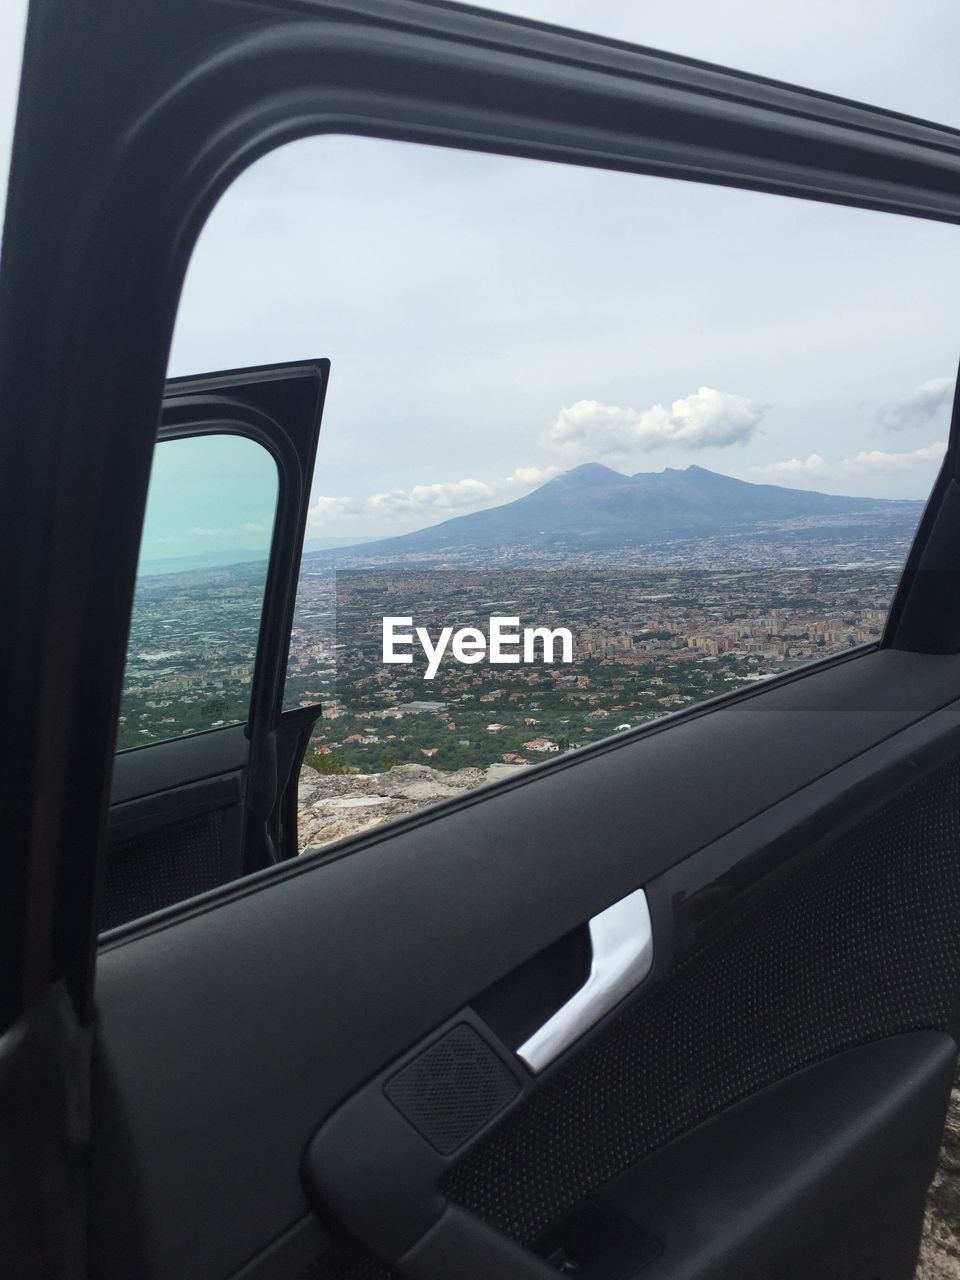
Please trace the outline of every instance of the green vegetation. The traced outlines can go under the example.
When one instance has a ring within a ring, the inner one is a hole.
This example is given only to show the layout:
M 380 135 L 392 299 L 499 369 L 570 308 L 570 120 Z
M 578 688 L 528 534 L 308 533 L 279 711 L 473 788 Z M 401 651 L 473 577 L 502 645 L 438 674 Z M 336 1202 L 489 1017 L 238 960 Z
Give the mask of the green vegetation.
M 342 775 L 351 772 L 339 755 L 332 752 L 322 753 L 314 749 L 307 752 L 304 759 L 304 764 L 325 775 Z
M 502 763 L 531 764 L 601 739 L 878 635 L 893 584 L 892 573 L 866 570 L 749 573 L 442 571 L 392 570 L 342 574 L 334 595 L 334 578 L 314 575 L 302 580 L 285 693 L 285 707 L 322 703 L 306 763 L 322 774 L 379 773 L 406 762 L 447 771 Z M 147 581 L 139 597 L 118 734 L 121 749 L 246 720 L 262 582 L 242 566 L 206 576 L 194 573 Z M 575 637 L 573 664 L 467 665 L 445 656 L 435 679 L 426 681 L 422 649 L 409 665 L 384 665 L 381 650 L 381 617 L 411 615 L 435 635 L 441 626 L 478 625 L 497 612 L 521 616 L 521 625 L 569 626 Z

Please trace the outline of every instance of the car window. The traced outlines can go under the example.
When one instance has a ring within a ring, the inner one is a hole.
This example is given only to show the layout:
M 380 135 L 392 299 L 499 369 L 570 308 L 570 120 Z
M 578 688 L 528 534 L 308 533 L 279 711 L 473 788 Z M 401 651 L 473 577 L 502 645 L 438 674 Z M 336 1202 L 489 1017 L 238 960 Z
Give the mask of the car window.
M 220 433 L 160 441 L 156 446 L 140 553 L 116 747 L 123 750 L 244 721 L 248 713 L 278 492 L 278 470 L 272 455 L 259 443 L 239 435 Z
M 960 336 L 952 308 L 960 271 L 956 230 L 937 224 L 724 188 L 367 139 L 327 138 L 294 143 L 257 163 L 226 195 L 205 229 L 190 269 L 177 328 L 173 372 L 288 358 L 310 348 L 333 359 L 290 649 L 285 706 L 322 703 L 301 779 L 300 848 L 313 848 L 820 658 L 879 640 L 900 569 L 946 447 Z

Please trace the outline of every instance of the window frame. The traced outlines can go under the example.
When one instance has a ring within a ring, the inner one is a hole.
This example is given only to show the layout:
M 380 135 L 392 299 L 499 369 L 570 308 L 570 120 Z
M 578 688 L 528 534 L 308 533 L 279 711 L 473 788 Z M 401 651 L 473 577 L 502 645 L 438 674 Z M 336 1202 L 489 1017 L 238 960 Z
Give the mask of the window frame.
M 81 1021 L 92 1015 L 95 886 L 136 562 L 158 406 L 183 276 L 199 231 L 225 188 L 254 159 L 305 134 L 354 133 L 715 183 L 959 223 L 960 133 L 882 110 L 523 19 L 414 0 L 365 0 L 313 10 L 290 0 L 251 20 L 246 5 L 199 4 L 142 6 L 133 19 L 116 0 L 86 21 L 36 6 L 31 10 L 8 202 L 6 254 L 0 286 L 0 394 L 20 428 L 11 438 L 0 503 L 13 516 L 11 614 L 17 621 L 3 669 L 9 734 L 19 749 L 0 779 L 0 802 L 12 817 L 0 904 L 0 1007 L 5 1022 L 58 975 L 66 976 Z M 955 414 L 948 454 L 928 506 L 936 514 L 959 468 Z M 901 583 L 895 605 L 901 626 L 912 604 Z M 919 556 L 931 525 L 925 517 L 913 551 Z M 81 499 L 63 502 L 67 475 Z M 48 370 L 39 394 L 31 369 Z M 99 68 L 78 84 L 76 66 Z M 616 738 L 583 753 L 615 749 Z M 110 510 L 95 497 L 116 497 Z

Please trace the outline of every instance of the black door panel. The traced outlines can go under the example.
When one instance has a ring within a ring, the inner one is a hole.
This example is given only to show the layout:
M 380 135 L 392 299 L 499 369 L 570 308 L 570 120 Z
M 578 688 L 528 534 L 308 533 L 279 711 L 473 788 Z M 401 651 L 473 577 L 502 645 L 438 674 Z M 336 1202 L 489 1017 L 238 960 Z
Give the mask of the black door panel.
M 783 1080 L 701 1126 L 604 1188 L 599 1203 L 618 1211 L 658 1244 L 658 1253 L 641 1272 L 645 1280 L 761 1280 L 809 1280 L 813 1275 L 838 1280 L 887 1280 L 912 1275 L 916 1251 L 916 1224 L 923 1211 L 922 1189 L 930 1179 L 936 1157 L 938 1129 L 956 1064 L 956 1045 L 948 1036 L 922 1031 L 860 1046 Z M 580 1269 L 585 1280 L 628 1280 L 633 1271 L 598 1267 Z
M 558 1216 L 623 1169 L 717 1111 L 799 1069 L 851 1047 L 919 1027 L 936 1028 L 956 1037 L 960 978 L 960 940 L 952 923 L 960 906 L 960 773 L 954 761 L 938 770 L 851 831 L 720 938 L 680 964 L 670 978 L 559 1069 L 550 1082 L 470 1152 L 446 1180 L 447 1193 L 514 1238 L 534 1239 Z M 528 1161 L 538 1169 L 536 1182 L 524 1181 Z
M 603 1181 L 741 1096 L 856 1043 L 924 1026 L 953 1030 L 950 994 L 960 980 L 960 950 L 950 924 L 960 906 L 960 866 L 953 857 L 957 783 L 951 766 L 931 767 L 956 755 L 958 719 L 953 697 L 956 659 L 895 653 L 868 653 L 780 687 L 598 752 L 607 772 L 557 763 L 509 785 L 373 834 L 347 857 L 312 859 L 269 873 L 276 883 L 247 882 L 118 938 L 100 955 L 99 1184 L 105 1191 L 125 1133 L 136 1156 L 122 1187 L 136 1188 L 154 1231 L 150 1258 L 136 1259 L 143 1276 L 201 1276 L 195 1240 L 205 1239 L 205 1268 L 229 1272 L 306 1211 L 299 1159 L 316 1125 L 357 1088 L 512 970 L 640 883 L 647 883 L 654 919 L 655 968 L 634 1009 L 612 1021 L 545 1076 L 542 1086 L 446 1175 L 446 1194 L 509 1236 L 530 1244 Z M 849 794 L 850 777 L 901 746 L 901 764 L 929 775 L 874 819 L 880 795 L 866 795 L 861 819 L 834 849 L 811 843 L 802 872 L 785 886 L 762 859 L 755 863 L 765 897 L 750 915 L 674 970 L 668 869 L 686 856 L 702 861 L 701 811 L 683 807 L 687 775 L 674 768 L 671 791 L 659 769 L 671 741 L 684 743 L 677 759 L 713 761 L 703 780 L 726 802 L 725 825 L 740 830 L 744 865 L 759 854 L 782 805 L 795 827 L 803 790 L 793 793 L 775 760 L 793 750 L 793 783 L 806 778 L 814 812 Z M 812 726 L 831 712 L 794 710 L 802 686 L 821 683 L 828 699 L 848 706 L 833 760 Z M 132 1260 L 108 1258 L 109 1224 L 120 1210 L 113 1188 L 96 1207 L 104 1276 L 119 1275 Z M 912 827 L 928 831 L 934 814 L 934 841 L 911 843 Z M 742 756 L 721 748 L 725 733 L 748 746 Z M 876 831 L 897 835 L 878 857 Z M 261 1176 L 251 1183 L 241 1171 L 255 1164 Z M 605 779 L 611 799 L 595 804 Z M 807 752 L 797 721 L 811 731 Z M 914 725 L 888 737 L 897 721 Z
M 298 564 L 328 368 L 323 360 L 311 365 L 283 365 L 176 379 L 168 383 L 159 432 L 160 443 L 224 432 L 247 436 L 272 453 L 279 475 L 276 516 L 264 579 L 260 631 L 246 723 L 122 751 L 115 757 L 109 816 L 107 863 L 101 888 L 100 927 L 107 930 L 233 880 L 291 854 L 288 812 L 285 832 L 280 810 L 289 810 L 291 724 L 304 719 L 304 712 L 281 714 L 283 679 Z M 282 777 L 278 775 L 278 756 L 283 757 Z
M 907 1073 L 893 1065 L 908 1046 L 871 1050 L 882 1067 L 873 1095 L 867 1061 L 804 1077 L 821 1109 L 787 1090 L 779 1142 L 761 1091 L 808 1066 L 916 1026 L 935 1027 L 957 1036 L 960 946 L 952 921 L 960 907 L 960 771 L 954 760 L 845 836 L 719 942 L 705 948 L 559 1069 L 542 1089 L 527 1098 L 442 1177 L 441 1192 L 507 1238 L 526 1245 L 563 1236 L 563 1223 L 626 1168 L 744 1098 L 751 1098 L 708 1143 L 705 1159 L 698 1163 L 696 1134 L 601 1197 L 629 1210 L 663 1250 L 652 1276 L 804 1276 L 807 1261 L 820 1263 L 813 1273 L 867 1280 L 911 1275 L 926 1184 L 932 1171 L 955 1057 L 954 1039 L 929 1037 Z M 329 1276 L 351 1273 L 348 1253 L 329 1262 Z M 740 1213 L 721 1231 L 717 1214 L 738 1205 Z M 795 1252 L 799 1223 L 805 1223 L 802 1253 Z M 381 1166 L 394 1146 L 368 1157 Z
M 109 859 L 101 894 L 100 925 L 105 931 L 183 900 L 184 894 L 200 894 L 243 875 L 242 847 L 244 816 L 240 775 L 232 775 L 195 788 L 186 788 L 176 799 L 177 816 L 172 818 L 168 812 L 152 816 L 119 814 L 111 834 Z
M 256 854 L 245 842 L 247 819 L 247 770 L 250 745 L 245 726 L 240 725 L 119 754 L 115 764 L 108 838 L 109 855 L 101 893 L 100 928 L 104 932 L 236 880 L 257 869 Z M 297 854 L 296 796 L 300 766 L 319 707 L 281 714 L 276 731 L 278 764 L 275 805 L 269 817 L 277 860 Z
M 221 729 L 152 745 L 118 754 L 114 762 L 110 800 L 112 809 L 119 815 L 125 805 L 143 802 L 147 797 L 160 795 L 223 774 L 241 773 L 247 764 L 248 744 L 243 725 L 235 725 Z
M 199 894 L 238 877 L 243 873 L 243 796 L 249 744 L 243 725 L 235 726 L 120 753 L 115 761 L 109 820 L 109 856 L 101 889 L 100 926 L 104 931 L 182 900 L 187 889 Z
M 285 711 L 280 717 L 276 737 L 277 783 L 277 799 L 271 818 L 271 833 L 279 859 L 294 857 L 299 853 L 298 824 L 298 791 L 301 768 L 310 743 L 311 731 L 323 712 L 319 703 Z

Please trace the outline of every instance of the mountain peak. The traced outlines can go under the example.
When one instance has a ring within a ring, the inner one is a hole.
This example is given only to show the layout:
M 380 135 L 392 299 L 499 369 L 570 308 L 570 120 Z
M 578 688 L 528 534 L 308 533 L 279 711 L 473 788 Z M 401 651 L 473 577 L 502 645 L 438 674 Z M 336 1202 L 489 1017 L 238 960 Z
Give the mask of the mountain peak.
M 695 464 L 690 464 L 684 468 L 666 467 L 658 472 L 635 472 L 633 477 L 654 475 L 663 476 L 685 477 L 693 479 L 699 477 L 710 477 L 715 478 L 721 476 L 721 474 Z
M 622 483 L 628 478 L 623 474 L 603 464 L 595 462 L 587 462 L 579 465 L 557 476 L 556 480 L 566 485 Z
M 759 527 L 774 529 L 784 521 L 816 518 L 818 530 L 834 520 L 839 528 L 866 514 L 891 516 L 907 526 L 916 520 L 916 504 L 831 495 L 776 486 L 755 484 L 697 466 L 625 475 L 600 463 L 585 463 L 553 478 L 532 492 L 503 505 L 452 518 L 436 526 L 363 547 L 363 554 L 435 553 L 439 555 L 486 552 L 492 548 L 533 554 L 643 548 L 680 538 L 745 535 Z
M 696 491 L 741 490 L 744 486 L 753 487 L 746 482 L 692 463 L 685 468 L 665 468 L 659 473 L 637 473 L 630 479 L 646 481 L 651 477 L 668 479 L 674 484 L 681 484 Z

